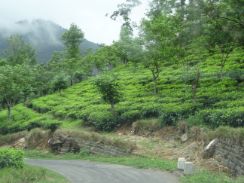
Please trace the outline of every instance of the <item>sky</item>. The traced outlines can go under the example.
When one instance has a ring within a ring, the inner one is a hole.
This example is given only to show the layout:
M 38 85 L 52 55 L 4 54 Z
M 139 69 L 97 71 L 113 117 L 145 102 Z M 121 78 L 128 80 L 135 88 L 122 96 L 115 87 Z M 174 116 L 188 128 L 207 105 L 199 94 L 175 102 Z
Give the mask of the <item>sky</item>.
M 77 24 L 82 30 L 85 34 L 85 38 L 92 42 L 99 43 L 111 44 L 113 40 L 117 40 L 119 36 L 121 21 L 114 21 L 109 18 L 106 14 L 110 14 L 116 9 L 118 4 L 125 1 L 123 0 L 0 0 L 0 27 L 9 24 L 13 23 L 20 20 L 27 20 L 40 19 L 49 20 L 60 25 L 65 28 L 68 28 L 71 23 Z M 141 0 L 144 2 L 134 10 L 131 17 L 133 21 L 139 23 L 148 8 L 148 0 Z

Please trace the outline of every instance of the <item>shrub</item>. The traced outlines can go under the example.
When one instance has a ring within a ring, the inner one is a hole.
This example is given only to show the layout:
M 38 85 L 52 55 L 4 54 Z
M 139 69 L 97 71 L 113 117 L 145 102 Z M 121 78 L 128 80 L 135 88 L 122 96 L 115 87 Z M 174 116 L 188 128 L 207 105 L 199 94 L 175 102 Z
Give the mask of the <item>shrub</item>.
M 192 126 L 198 126 L 203 124 L 203 118 L 199 115 L 193 115 L 189 116 L 187 120 L 186 120 L 189 125 Z
M 107 111 L 102 111 L 104 112 L 93 112 L 89 115 L 88 119 L 89 123 L 93 124 L 97 130 L 108 131 L 110 131 L 114 129 L 118 124 L 118 122 L 116 118 L 111 112 Z
M 228 125 L 234 127 L 244 126 L 244 108 L 238 107 L 240 108 L 235 108 L 219 109 L 203 110 L 197 115 L 200 115 L 200 118 L 202 118 L 204 123 L 208 125 L 213 128 L 220 127 L 218 126 L 224 125 Z
M 11 148 L 1 148 L 0 151 L 0 168 L 11 167 L 18 168 L 22 168 L 24 164 L 24 163 L 23 159 L 24 155 L 23 151 Z
M 166 126 L 172 125 L 176 125 L 176 123 L 181 117 L 180 113 L 176 112 L 164 112 L 160 115 L 159 119 L 161 123 L 161 127 Z
M 119 116 L 119 120 L 122 122 L 132 122 L 136 120 L 141 118 L 141 112 L 138 110 L 129 110 L 131 111 L 127 111 L 120 115 L 122 116 Z
M 102 96 L 102 99 L 106 102 L 110 104 L 112 109 L 113 109 L 115 104 L 119 102 L 121 97 L 119 91 L 119 87 L 118 83 L 115 78 L 114 78 L 111 76 L 102 76 L 104 77 L 97 78 L 94 84 L 99 92 Z

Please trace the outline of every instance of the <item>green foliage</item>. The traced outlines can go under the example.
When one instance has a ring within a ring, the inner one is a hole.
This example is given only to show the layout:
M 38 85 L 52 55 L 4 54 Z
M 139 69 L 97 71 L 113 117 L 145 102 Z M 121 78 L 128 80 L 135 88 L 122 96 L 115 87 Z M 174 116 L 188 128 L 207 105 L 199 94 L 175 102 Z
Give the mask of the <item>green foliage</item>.
M 119 86 L 114 77 L 110 76 L 102 76 L 104 77 L 100 77 L 95 80 L 95 83 L 94 83 L 100 93 L 101 93 L 102 97 L 103 100 L 111 105 L 112 108 L 114 108 L 114 105 L 120 101 L 120 94 L 118 90 L 119 90 Z
M 60 75 L 56 76 L 53 82 L 53 87 L 54 91 L 60 91 L 68 87 L 68 80 L 67 76 L 63 75 Z
M 21 168 L 23 168 L 24 163 L 23 158 L 24 158 L 24 154 L 23 151 L 11 148 L 1 148 L 0 151 L 0 169 L 8 167 Z
M 71 24 L 69 30 L 64 33 L 62 37 L 63 42 L 66 47 L 68 54 L 68 58 L 77 58 L 80 54 L 79 47 L 84 36 L 84 33 L 79 29 L 77 25 L 73 24 Z
M 25 165 L 22 169 L 8 168 L 7 168 L 0 170 L 0 183 L 58 183 L 56 182 L 63 183 L 68 183 L 68 181 L 66 179 L 59 175 L 49 170 L 48 170 L 41 168 L 29 166 Z
M 182 183 L 211 183 L 209 182 L 214 183 L 239 183 L 243 182 L 244 178 L 242 177 L 240 177 L 236 179 L 232 179 L 226 175 L 222 173 L 217 173 L 205 171 L 200 171 L 194 174 L 195 175 L 190 175 L 182 177 L 181 180 Z
M 88 118 L 88 121 L 96 127 L 96 129 L 106 131 L 110 131 L 116 127 L 117 126 L 117 122 L 116 118 L 111 112 L 107 111 L 104 111 L 100 112 L 91 112 Z
M 19 101 L 23 98 L 25 98 L 31 93 L 32 89 L 31 82 L 32 84 L 33 78 L 32 71 L 29 66 L 25 65 L 21 65 L 11 66 L 8 65 L 0 67 L 0 100 L 8 109 L 8 118 L 11 119 L 11 108 Z
M 215 128 L 222 125 L 226 125 L 234 127 L 243 126 L 244 126 L 244 109 L 243 107 L 239 107 L 237 108 L 218 109 L 208 109 L 200 111 L 200 112 L 198 115 L 202 118 L 204 123 L 209 126 Z
M 8 42 L 8 47 L 6 51 L 7 63 L 11 65 L 24 64 L 28 64 L 32 65 L 36 63 L 35 52 L 35 50 L 28 44 L 23 40 L 21 36 L 17 35 L 13 35 L 9 37 Z

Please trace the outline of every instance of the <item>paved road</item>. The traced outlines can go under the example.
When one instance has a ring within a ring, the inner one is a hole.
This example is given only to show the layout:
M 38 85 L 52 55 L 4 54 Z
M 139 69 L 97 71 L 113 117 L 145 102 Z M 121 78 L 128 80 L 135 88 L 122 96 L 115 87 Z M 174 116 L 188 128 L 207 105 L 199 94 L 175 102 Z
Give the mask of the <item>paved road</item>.
M 26 162 L 31 165 L 40 166 L 58 172 L 64 176 L 73 183 L 178 183 L 178 178 L 174 175 L 167 172 L 156 171 L 150 170 L 144 170 L 118 165 L 114 165 L 98 163 L 88 162 L 90 161 L 68 160 L 33 160 L 27 159 Z

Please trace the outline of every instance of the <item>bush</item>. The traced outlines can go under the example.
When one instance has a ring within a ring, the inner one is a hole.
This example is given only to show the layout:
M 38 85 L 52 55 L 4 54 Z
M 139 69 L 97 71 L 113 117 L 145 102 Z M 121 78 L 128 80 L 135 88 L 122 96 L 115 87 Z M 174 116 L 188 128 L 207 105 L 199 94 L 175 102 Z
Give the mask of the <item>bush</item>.
M 122 123 L 125 122 L 132 122 L 136 120 L 141 118 L 141 112 L 138 110 L 129 110 L 131 111 L 127 111 L 122 114 L 121 113 L 121 117 L 120 115 L 119 118 Z
M 217 128 L 217 127 L 226 125 L 234 127 L 243 127 L 244 125 L 244 108 L 238 107 L 240 108 L 236 108 L 218 109 L 204 110 L 199 113 L 200 118 L 202 118 L 203 122 L 213 128 Z
M 107 131 L 111 131 L 112 130 L 118 125 L 118 121 L 114 115 L 113 116 L 112 112 L 106 111 L 102 111 L 104 112 L 94 112 L 90 114 L 88 119 L 89 123 L 93 124 L 97 130 Z
M 23 151 L 11 148 L 1 148 L 0 151 L 0 169 L 3 168 L 7 167 L 22 168 L 24 164 L 24 163 L 23 159 L 24 155 Z
M 176 122 L 181 119 L 181 117 L 180 113 L 176 112 L 164 112 L 160 115 L 159 119 L 161 124 L 161 127 L 166 126 L 176 125 Z

